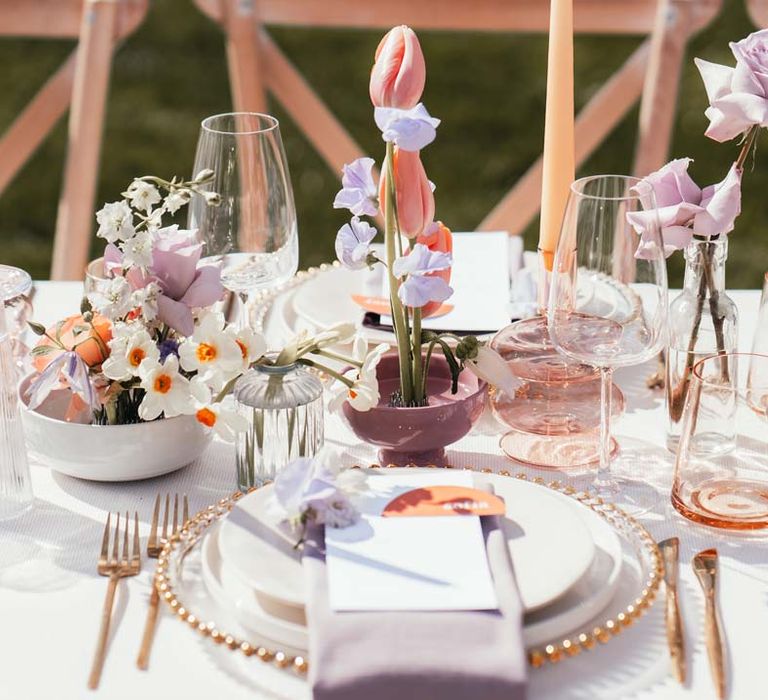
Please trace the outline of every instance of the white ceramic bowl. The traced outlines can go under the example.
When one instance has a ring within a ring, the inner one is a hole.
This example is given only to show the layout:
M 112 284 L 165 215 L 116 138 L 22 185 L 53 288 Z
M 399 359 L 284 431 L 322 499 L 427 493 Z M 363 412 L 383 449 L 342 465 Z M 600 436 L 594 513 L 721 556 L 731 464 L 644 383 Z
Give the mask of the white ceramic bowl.
M 45 411 L 29 410 L 23 396 L 31 378 L 27 377 L 20 383 L 19 392 L 23 428 L 30 453 L 42 464 L 64 474 L 88 480 L 107 481 L 128 481 L 154 477 L 174 471 L 196 460 L 207 447 L 212 437 L 211 433 L 192 416 L 182 416 L 145 423 L 110 426 L 98 426 L 60 420 L 53 416 L 63 403 L 54 397 L 47 401 Z

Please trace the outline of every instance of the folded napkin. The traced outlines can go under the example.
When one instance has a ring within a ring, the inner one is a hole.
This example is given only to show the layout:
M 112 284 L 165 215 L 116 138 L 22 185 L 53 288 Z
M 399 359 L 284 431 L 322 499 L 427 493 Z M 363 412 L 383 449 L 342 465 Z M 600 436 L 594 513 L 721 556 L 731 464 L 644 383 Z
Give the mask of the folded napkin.
M 501 611 L 394 612 L 337 612 L 330 609 L 322 526 L 309 526 L 302 559 L 308 589 L 307 613 L 309 632 L 310 681 L 314 700 L 387 700 L 464 700 L 468 698 L 487 700 L 523 700 L 526 696 L 526 657 L 522 637 L 522 608 L 504 533 L 498 518 L 484 515 L 481 519 L 489 563 Z

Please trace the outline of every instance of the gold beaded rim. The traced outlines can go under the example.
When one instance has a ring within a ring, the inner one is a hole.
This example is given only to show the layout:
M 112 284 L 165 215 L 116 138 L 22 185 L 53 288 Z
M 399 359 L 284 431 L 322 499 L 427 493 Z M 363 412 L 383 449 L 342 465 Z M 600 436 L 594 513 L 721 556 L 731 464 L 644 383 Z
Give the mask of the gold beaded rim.
M 603 518 L 616 530 L 619 522 L 633 533 L 648 559 L 650 569 L 639 596 L 630 604 L 600 625 L 528 651 L 528 663 L 533 668 L 539 668 L 548 663 L 554 664 L 607 643 L 647 612 L 656 599 L 663 576 L 662 558 L 657 544 L 645 527 L 614 505 L 585 491 L 580 491 L 557 480 L 548 482 L 538 476 L 530 480 L 524 472 L 513 474 L 506 470 L 495 471 L 488 468 L 443 466 L 438 468 L 460 469 L 525 480 L 571 497 Z M 263 662 L 305 676 L 309 666 L 309 658 L 241 640 L 217 627 L 215 622 L 202 620 L 186 607 L 176 594 L 168 566 L 170 555 L 181 547 L 181 562 L 195 546 L 209 527 L 228 514 L 244 493 L 239 491 L 198 513 L 185 523 L 181 530 L 165 542 L 156 565 L 154 584 L 161 599 L 179 619 L 216 643 L 241 652 L 247 657 L 255 656 Z M 370 464 L 367 468 L 397 468 L 402 465 L 386 465 Z M 261 487 L 251 487 L 246 493 L 251 493 Z M 425 465 L 437 469 L 439 465 Z

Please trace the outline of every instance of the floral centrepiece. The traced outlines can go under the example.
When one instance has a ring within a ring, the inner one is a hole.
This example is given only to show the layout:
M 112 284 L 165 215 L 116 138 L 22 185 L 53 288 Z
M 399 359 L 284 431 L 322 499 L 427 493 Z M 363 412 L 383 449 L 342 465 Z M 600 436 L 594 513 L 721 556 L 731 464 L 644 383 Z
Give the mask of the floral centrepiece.
M 248 428 L 246 422 L 232 407 L 231 392 L 236 381 L 254 365 L 282 365 L 304 364 L 326 372 L 351 391 L 361 379 L 355 371 L 342 375 L 323 365 L 322 357 L 332 345 L 350 340 L 355 329 L 346 323 L 311 337 L 303 333 L 276 352 L 268 353 L 265 338 L 248 328 L 240 329 L 226 323 L 223 314 L 214 308 L 224 295 L 219 265 L 206 263 L 197 232 L 164 222 L 196 197 L 203 197 L 208 206 L 218 206 L 219 195 L 202 189 L 213 177 L 213 171 L 202 171 L 192 181 L 166 180 L 150 175 L 133 180 L 120 201 L 106 204 L 96 215 L 99 236 L 107 242 L 104 257 L 105 279 L 99 288 L 82 299 L 80 313 L 50 327 L 29 323 L 40 340 L 31 352 L 36 370 L 26 392 L 28 409 L 37 410 L 55 390 L 68 389 L 71 394 L 64 420 L 106 425 L 124 425 L 193 415 L 198 423 L 227 441 Z M 367 348 L 350 358 L 329 354 L 366 373 L 374 368 L 382 348 L 368 356 Z M 368 392 L 359 403 L 361 411 L 377 403 L 379 394 Z
M 407 26 L 392 28 L 382 39 L 376 51 L 369 86 L 370 97 L 374 107 L 374 120 L 386 145 L 386 151 L 378 184 L 374 175 L 375 160 L 366 156 L 344 166 L 341 190 L 335 198 L 334 207 L 348 209 L 354 217 L 338 231 L 335 246 L 337 257 L 345 267 L 355 270 L 380 264 L 386 268 L 393 325 L 399 360 L 400 388 L 388 397 L 391 407 L 426 407 L 429 401 L 427 380 L 431 356 L 436 347 L 443 353 L 451 369 L 453 390 L 455 394 L 459 373 L 466 368 L 497 385 L 507 384 L 511 375 L 505 364 L 488 357 L 493 352 L 472 336 L 462 338 L 450 333 L 437 333 L 422 330 L 422 319 L 437 312 L 443 302 L 451 296 L 452 236 L 447 226 L 435 219 L 434 184 L 428 179 L 419 152 L 435 140 L 440 120 L 431 116 L 421 101 L 426 75 L 424 57 L 416 34 Z M 355 386 L 333 398 L 332 407 L 338 408 L 346 401 L 356 410 L 365 410 L 374 394 L 378 397 L 377 378 L 371 367 L 363 364 L 352 380 Z M 372 243 L 377 234 L 376 228 L 360 217 L 384 214 L 384 260 L 373 251 Z

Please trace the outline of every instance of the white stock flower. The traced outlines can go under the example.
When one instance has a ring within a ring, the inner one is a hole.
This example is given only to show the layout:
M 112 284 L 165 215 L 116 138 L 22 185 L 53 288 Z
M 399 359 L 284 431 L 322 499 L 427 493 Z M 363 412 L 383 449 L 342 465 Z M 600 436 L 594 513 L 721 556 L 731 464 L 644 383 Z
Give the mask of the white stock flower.
M 162 365 L 156 360 L 145 359 L 139 367 L 139 375 L 141 379 L 141 387 L 147 392 L 138 409 L 139 415 L 144 421 L 152 421 L 163 413 L 165 418 L 169 418 L 180 415 L 193 413 L 194 405 L 190 391 L 189 380 L 180 374 L 178 360 L 175 355 L 169 355 Z
M 132 297 L 132 306 L 141 310 L 143 318 L 148 322 L 154 321 L 158 313 L 158 296 L 162 293 L 158 283 L 151 282 L 144 287 L 133 292 Z
M 188 203 L 190 198 L 189 192 L 186 190 L 178 190 L 171 192 L 166 196 L 163 207 L 166 211 L 172 214 Z
M 122 264 L 124 268 L 135 267 L 146 269 L 150 267 L 153 261 L 152 250 L 153 245 L 152 235 L 149 231 L 145 230 L 135 234 L 132 238 L 125 242 L 123 246 L 123 259 Z
M 234 442 L 236 433 L 246 431 L 248 427 L 248 421 L 231 407 L 228 396 L 221 402 L 213 402 L 211 389 L 199 377 L 195 377 L 190 380 L 190 391 L 194 401 L 195 418 L 203 425 L 214 430 L 217 435 L 227 442 Z
M 106 203 L 96 214 L 96 220 L 99 225 L 97 236 L 105 239 L 110 243 L 114 243 L 120 240 L 128 240 L 134 235 L 135 231 L 133 223 L 133 213 L 128 204 L 124 201 Z
M 207 312 L 199 319 L 191 336 L 181 343 L 179 350 L 181 365 L 188 372 L 197 371 L 201 379 L 215 389 L 219 389 L 230 379 L 242 371 L 243 365 L 243 353 L 235 338 L 224 332 L 225 321 L 223 314 L 215 312 Z
M 135 209 L 149 213 L 154 205 L 160 202 L 162 198 L 157 188 L 151 183 L 138 179 L 134 179 L 128 188 L 126 192 L 122 193 Z
M 125 277 L 119 276 L 111 280 L 103 289 L 103 291 L 96 291 L 88 294 L 88 299 L 95 310 L 112 321 L 124 317 L 133 307 L 131 296 L 131 288 Z
M 123 324 L 120 333 L 109 342 L 110 356 L 103 362 L 102 371 L 107 378 L 117 381 L 126 381 L 139 375 L 139 368 L 144 360 L 159 361 L 159 351 L 155 342 L 144 327 L 139 324 Z

